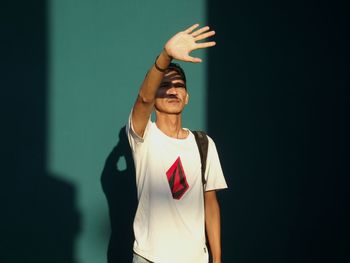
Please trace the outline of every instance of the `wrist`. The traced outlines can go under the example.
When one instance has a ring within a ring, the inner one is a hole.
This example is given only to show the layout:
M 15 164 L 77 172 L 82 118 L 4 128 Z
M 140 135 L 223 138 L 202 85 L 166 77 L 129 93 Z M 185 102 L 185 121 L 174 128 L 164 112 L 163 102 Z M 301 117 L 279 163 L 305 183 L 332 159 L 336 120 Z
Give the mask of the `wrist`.
M 164 48 L 161 53 L 156 58 L 154 64 L 155 68 L 159 71 L 164 73 L 166 70 L 172 59 L 172 57 L 168 55 Z
M 169 61 L 170 63 L 172 59 L 173 59 L 171 55 L 168 55 L 170 54 L 166 51 L 166 47 L 165 49 L 164 47 L 160 55 L 161 56 L 165 59 Z

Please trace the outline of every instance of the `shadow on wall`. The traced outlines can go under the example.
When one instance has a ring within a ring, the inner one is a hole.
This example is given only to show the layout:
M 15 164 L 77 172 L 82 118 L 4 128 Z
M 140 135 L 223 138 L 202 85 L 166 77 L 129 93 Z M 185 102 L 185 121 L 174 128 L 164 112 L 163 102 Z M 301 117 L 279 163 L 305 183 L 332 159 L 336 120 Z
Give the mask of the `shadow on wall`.
M 46 117 L 47 107 L 47 56 L 46 1 L 40 0 L 33 2 L 22 1 L 22 3 L 8 1 L 2 11 L 2 40 L 0 70 L 2 74 L 1 96 L 4 100 L 1 104 L 2 121 L 1 166 L 0 203 L 0 262 L 9 263 L 20 263 L 24 262 L 33 263 L 59 262 L 74 263 L 74 243 L 80 227 L 79 215 L 75 203 L 76 189 L 71 184 L 46 173 L 46 139 L 47 121 Z
M 6 188 L 2 190 L 2 200 L 5 200 L 5 207 L 2 207 L 0 223 L 1 225 L 1 262 L 9 262 L 13 263 L 32 262 L 40 263 L 49 262 L 60 262 L 75 263 L 74 242 L 79 230 L 79 216 L 75 205 L 75 189 L 67 183 L 44 173 L 36 174 L 29 170 L 24 169 L 19 173 L 14 173 L 7 169 L 7 176 L 12 177 L 3 184 Z
M 131 151 L 124 126 L 120 129 L 119 136 L 119 142 L 113 149 L 107 158 L 105 164 L 101 177 L 101 183 L 108 202 L 111 227 L 111 234 L 108 249 L 108 263 L 123 262 L 131 262 L 132 258 L 133 250 L 132 250 L 134 238 L 133 231 L 133 219 L 136 211 L 137 203 L 137 195 L 135 177 L 135 171 Z

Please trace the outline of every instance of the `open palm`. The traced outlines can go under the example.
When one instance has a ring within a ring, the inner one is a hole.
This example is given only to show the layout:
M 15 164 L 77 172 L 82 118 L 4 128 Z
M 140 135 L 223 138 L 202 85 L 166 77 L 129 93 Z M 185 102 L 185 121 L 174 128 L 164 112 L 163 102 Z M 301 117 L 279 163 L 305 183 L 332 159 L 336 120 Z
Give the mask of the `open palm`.
M 173 36 L 165 45 L 165 50 L 169 56 L 173 57 L 173 58 L 178 60 L 197 63 L 202 61 L 201 59 L 190 56 L 190 52 L 197 49 L 201 49 L 214 46 L 217 44 L 213 41 L 198 43 L 196 42 L 215 35 L 215 31 L 210 31 L 208 26 L 203 27 L 199 29 L 194 30 L 200 25 L 196 24 L 183 31 L 182 31 Z

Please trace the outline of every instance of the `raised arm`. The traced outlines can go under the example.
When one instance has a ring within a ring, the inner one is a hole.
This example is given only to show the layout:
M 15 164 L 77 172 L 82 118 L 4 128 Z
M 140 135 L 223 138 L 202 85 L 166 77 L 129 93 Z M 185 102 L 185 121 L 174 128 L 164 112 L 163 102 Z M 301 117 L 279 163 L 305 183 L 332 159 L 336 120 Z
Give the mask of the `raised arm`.
M 208 26 L 197 29 L 199 25 L 195 24 L 187 29 L 176 34 L 168 40 L 159 56 L 148 72 L 142 84 L 137 98 L 133 108 L 132 117 L 132 122 L 134 130 L 139 136 L 143 136 L 147 123 L 152 112 L 153 111 L 157 90 L 162 80 L 164 73 L 161 69 L 166 69 L 169 65 L 172 59 L 188 62 L 198 63 L 202 61 L 200 58 L 190 56 L 190 54 L 193 50 L 205 48 L 214 46 L 216 44 L 214 41 L 198 43 L 196 42 L 214 35 L 215 31 L 210 31 Z

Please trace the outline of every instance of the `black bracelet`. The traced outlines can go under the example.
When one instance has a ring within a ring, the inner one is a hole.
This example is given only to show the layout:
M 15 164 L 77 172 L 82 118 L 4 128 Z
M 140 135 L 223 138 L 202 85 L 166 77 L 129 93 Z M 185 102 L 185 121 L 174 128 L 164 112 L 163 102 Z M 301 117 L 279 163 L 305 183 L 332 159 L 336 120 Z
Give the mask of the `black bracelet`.
M 158 55 L 155 60 L 154 65 L 157 70 L 161 72 L 164 72 L 168 69 L 167 68 L 163 69 L 158 66 L 157 64 L 157 60 L 159 57 L 159 55 Z

